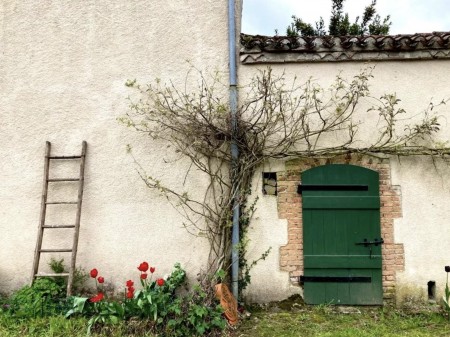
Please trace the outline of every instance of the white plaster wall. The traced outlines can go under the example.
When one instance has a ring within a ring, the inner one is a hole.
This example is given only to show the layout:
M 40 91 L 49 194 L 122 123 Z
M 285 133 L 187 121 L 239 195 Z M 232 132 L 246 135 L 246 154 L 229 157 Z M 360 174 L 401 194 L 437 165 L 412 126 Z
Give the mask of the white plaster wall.
M 88 142 L 85 184 L 77 264 L 88 270 L 96 266 L 107 281 L 120 288 L 125 280 L 137 276 L 137 265 L 144 260 L 156 267 L 158 276 L 168 273 L 175 262 L 180 262 L 193 278 L 206 263 L 207 245 L 204 240 L 188 235 L 182 225 L 183 220 L 168 204 L 165 199 L 146 188 L 135 171 L 135 166 L 126 150 L 126 144 L 131 145 L 144 168 L 171 186 L 182 186 L 187 163 L 171 163 L 172 155 L 165 145 L 151 140 L 119 124 L 115 119 L 128 111 L 127 96 L 133 92 L 124 85 L 127 79 L 138 79 L 140 83 L 156 78 L 184 85 L 185 76 L 191 66 L 186 61 L 201 70 L 218 70 L 227 73 L 227 5 L 226 1 L 194 0 L 165 1 L 161 0 L 110 1 L 101 0 L 44 1 L 4 1 L 0 5 L 0 153 L 1 160 L 0 199 L 0 292 L 11 291 L 29 282 L 40 210 L 45 141 L 52 141 L 54 153 L 62 155 L 79 154 L 82 139 Z M 49 240 L 58 247 L 69 245 L 67 232 L 63 234 L 52 233 Z M 194 171 L 189 176 L 189 185 L 197 187 L 197 194 L 201 197 L 202 176 Z M 70 220 L 68 211 L 50 215 L 55 220 Z
M 270 253 L 264 260 L 260 260 L 251 270 L 251 282 L 245 292 L 245 299 L 249 302 L 255 302 L 264 303 L 284 299 L 292 295 L 300 292 L 300 288 L 291 285 L 288 272 L 280 270 L 280 243 L 286 243 L 288 238 L 287 225 L 287 219 L 278 219 L 277 201 L 276 196 L 270 195 L 264 195 L 262 191 L 262 172 L 280 172 L 284 171 L 284 162 L 280 161 L 268 161 L 256 171 L 252 184 L 253 191 L 250 200 L 255 203 L 256 209 L 251 222 L 248 232 L 249 243 L 246 257 L 248 265 L 261 258 L 266 251 L 270 248 Z
M 396 241 L 404 244 L 405 254 L 405 271 L 398 274 L 398 283 L 406 289 L 399 294 L 400 300 L 407 296 L 412 296 L 415 288 L 422 289 L 426 295 L 428 281 L 436 281 L 437 298 L 441 298 L 445 287 L 446 275 L 443 267 L 450 264 L 449 240 L 450 236 L 450 209 L 449 205 L 450 197 L 450 167 L 442 161 L 434 162 L 420 158 L 407 158 L 400 161 L 393 159 L 392 164 L 393 184 L 401 186 L 402 195 L 403 217 L 396 220 L 394 228 Z
M 444 266 L 450 264 L 449 240 L 450 236 L 450 166 L 438 160 L 435 168 L 431 160 L 426 158 L 404 159 L 399 162 L 392 158 L 392 183 L 401 187 L 403 217 L 395 221 L 395 239 L 397 243 L 403 243 L 405 248 L 405 271 L 398 274 L 398 285 L 413 289 L 420 288 L 426 292 L 427 282 L 431 280 L 436 281 L 439 296 L 442 292 L 445 282 Z M 414 118 L 427 107 L 431 99 L 436 103 L 445 98 L 450 98 L 450 61 L 424 61 L 382 62 L 376 64 L 371 81 L 371 92 L 376 98 L 385 93 L 396 93 L 401 100 L 401 105 L 407 112 L 406 117 Z M 253 298 L 283 299 L 293 293 L 286 272 L 279 271 L 279 248 L 287 243 L 287 227 L 278 219 L 275 197 L 261 197 L 258 205 L 261 216 L 253 222 L 250 252 L 256 251 L 255 256 L 268 247 L 272 247 L 271 256 L 265 261 L 261 261 L 252 273 L 252 286 L 268 284 L 272 280 L 277 280 L 272 288 L 263 288 L 263 293 L 256 294 L 260 289 L 249 290 Z M 269 65 L 277 75 L 285 72 L 288 83 L 295 76 L 304 81 L 311 77 L 325 87 L 329 86 L 338 72 L 342 71 L 343 76 L 349 78 L 359 72 L 363 67 L 375 65 L 355 62 L 335 63 L 323 63 L 295 64 L 275 64 Z M 362 135 L 367 141 L 371 138 L 378 119 L 377 113 L 368 114 L 364 111 L 372 102 L 363 98 L 363 109 L 357 112 L 358 117 L 366 126 L 361 126 Z M 448 104 L 439 110 L 441 129 L 437 139 L 448 141 L 450 137 L 450 108 Z M 239 65 L 239 77 L 241 85 L 248 83 L 251 77 L 255 75 L 258 69 L 265 69 L 265 65 Z M 260 195 L 260 184 L 253 188 L 256 195 Z

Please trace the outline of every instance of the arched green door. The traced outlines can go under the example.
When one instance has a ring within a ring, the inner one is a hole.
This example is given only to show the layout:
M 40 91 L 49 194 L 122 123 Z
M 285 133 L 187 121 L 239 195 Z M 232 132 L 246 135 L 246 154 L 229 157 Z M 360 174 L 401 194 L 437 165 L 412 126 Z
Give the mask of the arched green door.
M 302 195 L 303 219 L 304 275 L 301 279 L 304 285 L 305 302 L 309 304 L 328 303 L 358 305 L 382 305 L 382 270 L 380 222 L 379 176 L 377 172 L 362 167 L 340 164 L 320 166 L 306 171 L 302 174 L 302 183 L 299 187 L 299 191 Z

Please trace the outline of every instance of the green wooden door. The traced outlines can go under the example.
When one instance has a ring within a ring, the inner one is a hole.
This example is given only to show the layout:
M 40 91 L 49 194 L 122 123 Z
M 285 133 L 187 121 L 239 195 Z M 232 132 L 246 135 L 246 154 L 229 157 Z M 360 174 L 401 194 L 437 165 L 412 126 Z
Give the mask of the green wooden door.
M 382 305 L 382 268 L 381 249 L 380 218 L 379 178 L 377 172 L 361 167 L 349 165 L 326 165 L 305 171 L 302 175 L 302 185 L 298 188 L 302 194 L 303 214 L 304 269 L 303 281 L 305 302 L 309 304 L 317 304 L 326 303 L 360 305 Z

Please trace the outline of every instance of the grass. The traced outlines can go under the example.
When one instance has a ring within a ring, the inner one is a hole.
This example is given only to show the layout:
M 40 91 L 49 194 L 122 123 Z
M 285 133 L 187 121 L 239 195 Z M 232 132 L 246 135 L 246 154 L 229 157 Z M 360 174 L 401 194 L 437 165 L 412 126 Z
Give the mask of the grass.
M 243 337 L 263 337 L 267 336 L 288 337 L 300 336 L 305 337 L 396 337 L 400 336 L 415 337 L 431 336 L 436 337 L 450 337 L 450 322 L 440 313 L 435 312 L 407 313 L 393 309 L 373 308 L 358 308 L 352 313 L 345 313 L 338 307 L 323 306 L 309 307 L 304 306 L 293 311 L 272 312 L 268 311 L 261 311 L 253 313 L 250 318 L 242 323 L 236 336 Z
M 86 322 L 83 320 L 66 320 L 61 316 L 55 316 L 43 318 L 17 320 L 17 318 L 0 314 L 0 337 L 37 336 L 61 337 L 66 336 L 80 337 L 86 335 Z
M 242 320 L 237 330 L 225 332 L 224 336 L 235 337 L 329 337 L 420 337 L 428 336 L 441 337 L 450 337 L 450 321 L 440 313 L 430 310 L 422 310 L 418 312 L 408 312 L 387 308 L 367 308 L 361 307 L 348 309 L 330 306 L 308 306 L 295 304 L 288 310 L 282 306 L 270 306 L 265 309 L 255 308 L 249 317 Z M 57 316 L 29 319 L 20 319 L 0 312 L 0 337 L 86 337 L 87 318 L 66 319 L 62 316 Z M 121 336 L 136 337 L 157 337 L 149 332 L 149 325 L 142 321 L 131 321 L 111 326 L 106 326 L 93 332 L 91 337 L 117 337 Z
M 83 318 L 69 319 L 65 319 L 63 315 L 40 318 L 17 320 L 17 318 L 0 314 L 0 337 L 86 337 L 87 328 L 87 319 Z M 92 337 L 119 337 L 123 336 L 134 337 L 157 337 L 146 330 L 145 322 L 128 322 L 110 326 L 106 326 L 101 329 L 98 329 L 91 334 Z

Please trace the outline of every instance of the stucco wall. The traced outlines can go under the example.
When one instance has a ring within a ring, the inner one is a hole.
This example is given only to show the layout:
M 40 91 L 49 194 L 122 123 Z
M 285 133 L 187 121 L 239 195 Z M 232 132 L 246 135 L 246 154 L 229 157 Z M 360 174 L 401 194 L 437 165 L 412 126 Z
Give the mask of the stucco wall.
M 448 248 L 450 210 L 447 204 L 450 199 L 450 166 L 438 159 L 434 167 L 432 159 L 423 158 L 391 158 L 391 184 L 401 190 L 401 203 L 402 217 L 394 220 L 394 243 L 404 244 L 405 258 L 405 269 L 396 273 L 396 288 L 403 290 L 396 295 L 419 297 L 427 292 L 427 281 L 436 281 L 438 297 L 442 294 L 445 283 L 444 266 L 450 262 L 450 252 Z M 401 100 L 401 105 L 407 112 L 404 118 L 414 118 L 427 107 L 428 103 L 432 100 L 436 103 L 445 98 L 450 98 L 450 88 L 447 74 L 450 72 L 450 62 L 442 60 L 424 61 L 379 62 L 365 63 L 360 62 L 283 64 L 269 64 L 277 75 L 285 72 L 288 84 L 296 75 L 302 82 L 311 77 L 326 88 L 340 71 L 344 77 L 349 78 L 359 72 L 362 68 L 376 65 L 373 73 L 374 77 L 370 82 L 371 94 L 377 98 L 386 93 L 396 93 Z M 277 212 L 277 197 L 263 195 L 261 189 L 261 173 L 256 178 L 254 193 L 260 197 L 259 206 L 252 228 L 253 240 L 250 245 L 250 260 L 257 258 L 267 247 L 272 247 L 272 253 L 266 261 L 261 261 L 253 271 L 252 282 L 259 286 L 249 288 L 247 295 L 250 299 L 259 301 L 283 299 L 294 292 L 301 292 L 301 288 L 295 289 L 289 281 L 289 273 L 280 264 L 280 249 L 287 244 L 288 230 Z M 367 114 L 365 109 L 371 105 L 365 98 L 357 116 L 363 122 L 361 135 L 369 141 L 378 120 L 377 113 Z M 447 104 L 439 110 L 441 130 L 437 138 L 443 141 L 449 140 L 450 124 L 450 109 Z M 241 65 L 239 69 L 240 84 L 245 84 L 260 69 L 264 69 L 267 65 Z M 281 163 L 267 165 L 262 170 L 268 172 L 286 172 L 286 167 Z M 264 296 L 260 294 L 259 285 L 273 284 L 264 288 Z
M 39 217 L 45 141 L 53 142 L 52 152 L 61 155 L 79 154 L 82 139 L 88 142 L 85 184 L 77 264 L 88 270 L 96 266 L 107 281 L 120 288 L 125 279 L 136 277 L 138 263 L 146 260 L 156 268 L 159 276 L 168 273 L 175 262 L 181 262 L 193 279 L 206 263 L 207 247 L 205 240 L 188 235 L 182 225 L 182 219 L 168 204 L 165 199 L 148 190 L 138 176 L 131 158 L 126 152 L 126 145 L 130 143 L 143 167 L 169 185 L 181 187 L 184 180 L 186 163 L 172 164 L 173 155 L 167 147 L 119 124 L 115 119 L 128 111 L 127 96 L 133 93 L 124 84 L 127 79 L 137 79 L 140 83 L 156 78 L 184 85 L 185 76 L 192 65 L 203 70 L 228 71 L 227 24 L 227 5 L 225 1 L 195 0 L 167 1 L 163 0 L 145 1 L 39 1 L 2 1 L 0 8 L 0 155 L 2 159 L 0 189 L 0 293 L 13 290 L 29 282 Z M 48 239 L 57 247 L 70 246 L 69 232 L 53 232 Z M 197 172 L 191 172 L 188 181 L 194 192 L 201 196 L 203 180 Z M 73 221 L 67 210 L 50 216 L 48 221 Z M 70 195 L 61 188 L 57 192 L 69 199 Z

